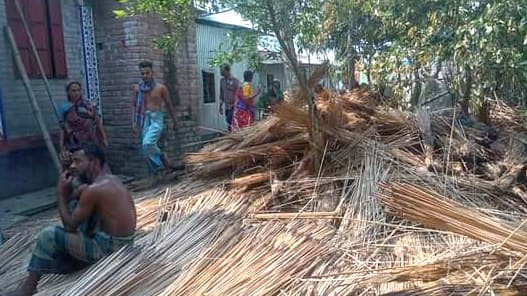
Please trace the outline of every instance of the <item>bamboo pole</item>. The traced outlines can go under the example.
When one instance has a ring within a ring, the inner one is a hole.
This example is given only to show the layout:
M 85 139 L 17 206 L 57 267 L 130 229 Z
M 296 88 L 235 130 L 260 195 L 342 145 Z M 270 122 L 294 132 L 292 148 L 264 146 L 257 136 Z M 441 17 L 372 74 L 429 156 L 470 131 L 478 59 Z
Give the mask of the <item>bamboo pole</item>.
M 5 26 L 5 31 L 12 48 L 14 55 L 16 64 L 22 78 L 28 97 L 34 115 L 39 125 L 41 130 L 47 147 L 51 155 L 53 161 L 56 167 L 59 172 L 61 171 L 61 167 L 57 152 L 52 142 L 51 138 L 44 121 L 41 111 L 34 93 L 30 85 L 30 82 L 25 69 L 12 32 L 9 26 Z
M 21 6 L 20 5 L 19 0 L 14 0 L 16 8 L 21 20 L 27 36 L 31 46 L 32 51 L 40 71 L 46 90 L 47 94 L 52 106 L 56 117 L 59 124 L 62 128 L 62 121 L 58 111 L 58 109 L 54 101 L 51 93 L 51 89 L 48 81 L 40 58 L 29 27 Z

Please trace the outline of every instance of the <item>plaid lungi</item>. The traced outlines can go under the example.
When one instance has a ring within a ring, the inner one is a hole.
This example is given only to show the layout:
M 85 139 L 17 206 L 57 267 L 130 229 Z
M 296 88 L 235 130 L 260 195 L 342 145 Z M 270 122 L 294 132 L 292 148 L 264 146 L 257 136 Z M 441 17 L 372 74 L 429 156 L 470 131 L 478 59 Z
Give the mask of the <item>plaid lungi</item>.
M 121 237 L 111 236 L 101 231 L 95 232 L 94 236 L 89 236 L 84 232 L 80 231 L 74 232 L 66 232 L 64 228 L 59 226 L 52 226 L 44 229 L 40 232 L 36 240 L 36 246 L 28 267 L 28 271 L 40 273 L 55 273 L 62 274 L 69 273 L 83 268 L 96 262 L 104 256 L 109 254 L 125 245 L 133 243 L 133 235 L 126 237 Z

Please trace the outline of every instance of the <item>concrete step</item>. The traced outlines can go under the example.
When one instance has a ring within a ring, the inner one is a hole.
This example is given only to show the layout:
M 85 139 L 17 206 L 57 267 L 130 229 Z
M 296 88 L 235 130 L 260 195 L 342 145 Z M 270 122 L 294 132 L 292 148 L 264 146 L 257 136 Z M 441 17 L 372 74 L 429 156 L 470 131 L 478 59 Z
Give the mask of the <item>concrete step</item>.
M 24 216 L 28 216 L 47 210 L 56 206 L 56 191 L 55 187 L 51 187 L 45 189 L 13 197 L 0 200 L 0 217 L 2 218 L 7 215 Z
M 1 214 L 0 215 L 0 230 L 4 230 L 9 228 L 17 224 L 25 221 L 29 219 L 29 217 L 20 215 L 16 215 L 3 213 Z

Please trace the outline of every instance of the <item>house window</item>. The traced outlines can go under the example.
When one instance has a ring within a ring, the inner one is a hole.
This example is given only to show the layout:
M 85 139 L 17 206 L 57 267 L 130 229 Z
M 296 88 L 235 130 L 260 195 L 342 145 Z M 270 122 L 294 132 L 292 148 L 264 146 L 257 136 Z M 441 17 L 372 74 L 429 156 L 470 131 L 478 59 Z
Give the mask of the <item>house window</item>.
M 204 103 L 213 103 L 216 101 L 215 90 L 215 77 L 214 73 L 210 72 L 202 71 L 203 89 L 203 95 Z
M 28 25 L 45 73 L 48 78 L 67 78 L 67 73 L 66 58 L 65 54 L 63 32 L 61 0 L 18 0 L 24 13 Z M 27 73 L 30 78 L 39 78 L 41 75 L 38 65 L 36 61 L 27 35 L 15 4 L 15 0 L 6 0 L 6 5 L 8 24 L 13 32 L 18 49 Z
M 268 89 L 271 89 L 272 87 L 273 82 L 274 78 L 274 75 L 270 74 L 267 74 L 267 85 Z

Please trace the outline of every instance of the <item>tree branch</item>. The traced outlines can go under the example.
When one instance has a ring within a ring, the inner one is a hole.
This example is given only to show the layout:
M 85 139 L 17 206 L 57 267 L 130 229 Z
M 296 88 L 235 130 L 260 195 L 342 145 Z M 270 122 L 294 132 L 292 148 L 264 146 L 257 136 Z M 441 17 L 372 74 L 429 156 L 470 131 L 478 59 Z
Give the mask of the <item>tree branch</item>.
M 283 50 L 286 56 L 299 83 L 301 88 L 307 89 L 307 82 L 303 76 L 302 76 L 300 71 L 295 49 L 293 43 L 293 48 L 289 47 L 293 41 L 291 36 L 285 36 L 285 34 L 282 34 L 282 30 L 279 28 L 277 20 L 277 15 L 273 5 L 273 0 L 265 0 L 266 7 L 269 13 L 270 23 L 279 43 Z

